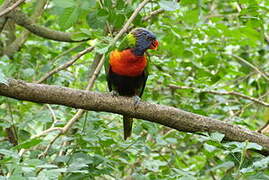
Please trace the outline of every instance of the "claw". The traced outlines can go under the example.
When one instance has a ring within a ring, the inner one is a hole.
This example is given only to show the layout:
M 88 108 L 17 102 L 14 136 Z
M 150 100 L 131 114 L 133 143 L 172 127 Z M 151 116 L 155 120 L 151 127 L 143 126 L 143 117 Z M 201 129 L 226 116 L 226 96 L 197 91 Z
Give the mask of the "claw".
M 135 109 L 137 109 L 139 104 L 141 100 L 142 99 L 138 96 L 137 95 L 133 96 L 134 101 L 134 105 Z

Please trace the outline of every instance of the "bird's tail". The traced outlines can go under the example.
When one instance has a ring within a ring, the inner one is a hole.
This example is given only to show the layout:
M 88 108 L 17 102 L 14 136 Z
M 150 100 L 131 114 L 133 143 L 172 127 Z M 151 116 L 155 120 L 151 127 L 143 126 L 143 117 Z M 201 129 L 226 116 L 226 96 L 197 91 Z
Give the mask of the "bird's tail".
M 123 121 L 124 135 L 124 140 L 125 140 L 129 137 L 131 136 L 132 130 L 133 118 L 132 118 L 128 116 L 123 116 Z

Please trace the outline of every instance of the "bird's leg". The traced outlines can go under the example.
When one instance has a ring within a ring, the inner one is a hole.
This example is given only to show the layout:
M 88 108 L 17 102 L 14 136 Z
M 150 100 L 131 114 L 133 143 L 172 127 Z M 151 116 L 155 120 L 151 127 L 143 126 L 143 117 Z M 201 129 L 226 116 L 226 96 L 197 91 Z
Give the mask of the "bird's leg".
M 141 98 L 139 96 L 135 95 L 134 97 L 133 95 L 134 102 L 134 106 L 136 110 L 138 107 L 139 102 L 140 104 Z
M 110 92 L 113 97 L 118 96 L 119 96 L 119 93 L 117 91 L 113 90 Z

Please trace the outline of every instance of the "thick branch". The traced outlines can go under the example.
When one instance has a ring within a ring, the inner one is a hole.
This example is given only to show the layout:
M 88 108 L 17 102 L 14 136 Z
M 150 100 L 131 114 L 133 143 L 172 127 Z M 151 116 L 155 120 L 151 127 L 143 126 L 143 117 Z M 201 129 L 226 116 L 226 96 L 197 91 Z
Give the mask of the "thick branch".
M 95 92 L 89 92 L 81 90 L 75 90 L 70 88 L 48 85 L 29 83 L 12 79 L 11 79 L 8 86 L 0 83 L 0 95 L 17 99 L 30 101 L 40 103 L 54 104 L 63 105 L 75 108 L 97 111 L 103 111 L 121 114 L 131 116 L 137 118 L 146 120 L 164 125 L 181 131 L 190 132 L 213 132 L 217 131 L 224 134 L 228 140 L 239 141 L 247 141 L 257 143 L 268 149 L 269 149 L 269 138 L 259 133 L 244 129 L 236 125 L 229 124 L 218 120 L 184 111 L 176 108 L 144 102 L 140 102 L 136 109 L 133 105 L 132 98 L 120 97 L 115 97 L 108 94 L 103 94 Z
M 72 40 L 72 33 L 68 33 L 52 30 L 43 26 L 41 26 L 33 22 L 31 18 L 28 17 L 23 13 L 19 11 L 15 11 L 11 12 L 6 16 L 14 20 L 16 23 L 17 24 L 27 29 L 34 34 L 41 37 L 57 41 L 70 42 L 81 42 L 79 41 Z M 89 39 L 84 39 L 87 40 Z

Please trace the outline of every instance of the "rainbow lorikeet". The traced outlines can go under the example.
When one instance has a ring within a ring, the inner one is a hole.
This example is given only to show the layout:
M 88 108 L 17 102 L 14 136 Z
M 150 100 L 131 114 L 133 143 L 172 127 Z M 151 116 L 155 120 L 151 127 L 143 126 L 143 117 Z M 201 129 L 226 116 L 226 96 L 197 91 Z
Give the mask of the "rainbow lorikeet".
M 157 49 L 158 43 L 154 34 L 148 30 L 144 28 L 136 28 L 123 38 L 118 48 L 112 51 L 107 59 L 105 64 L 106 70 L 106 74 L 108 85 L 109 91 L 115 92 L 120 95 L 125 96 L 131 96 L 135 97 L 135 100 L 139 100 L 143 93 L 146 83 L 148 75 L 148 62 L 145 53 L 147 49 Z M 124 138 L 125 140 L 131 136 L 132 126 L 133 121 L 131 117 L 127 116 L 123 116 Z

